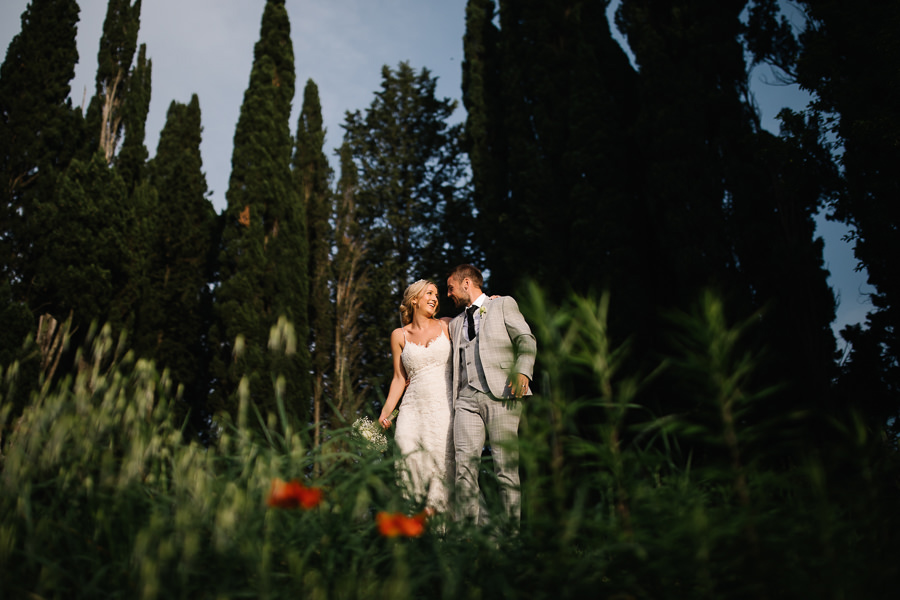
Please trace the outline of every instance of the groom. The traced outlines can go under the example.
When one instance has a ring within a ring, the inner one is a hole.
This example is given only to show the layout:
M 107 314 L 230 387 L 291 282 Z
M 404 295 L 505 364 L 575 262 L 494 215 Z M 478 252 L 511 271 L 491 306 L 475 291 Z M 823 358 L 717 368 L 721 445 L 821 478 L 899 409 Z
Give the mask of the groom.
M 536 351 L 536 340 L 513 298 L 501 297 L 491 300 L 482 292 L 483 280 L 481 272 L 472 265 L 460 265 L 451 272 L 447 280 L 448 295 L 458 307 L 467 309 L 450 322 L 450 332 L 453 349 L 453 379 L 454 435 L 456 467 L 457 518 L 478 520 L 478 480 L 479 462 L 486 439 L 490 440 L 494 469 L 501 486 L 501 497 L 508 519 L 517 524 L 520 518 L 520 497 L 518 463 L 517 434 L 522 405 L 514 400 L 530 394 L 529 383 L 532 377 Z

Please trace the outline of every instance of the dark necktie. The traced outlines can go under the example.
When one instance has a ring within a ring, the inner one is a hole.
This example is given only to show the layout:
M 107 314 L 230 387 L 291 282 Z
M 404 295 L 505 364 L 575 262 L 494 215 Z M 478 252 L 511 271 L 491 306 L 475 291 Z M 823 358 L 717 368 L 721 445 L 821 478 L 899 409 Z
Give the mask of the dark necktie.
M 474 339 L 476 335 L 474 319 L 473 314 L 477 308 L 474 304 L 466 309 L 467 320 L 468 328 L 468 338 L 470 341 Z

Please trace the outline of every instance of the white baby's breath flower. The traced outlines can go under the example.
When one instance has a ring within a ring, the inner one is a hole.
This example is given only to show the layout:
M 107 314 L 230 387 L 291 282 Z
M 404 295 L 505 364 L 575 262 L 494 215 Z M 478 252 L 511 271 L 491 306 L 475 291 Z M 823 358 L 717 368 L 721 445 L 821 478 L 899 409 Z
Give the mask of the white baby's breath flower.
M 353 431 L 355 436 L 363 440 L 376 451 L 383 452 L 387 450 L 387 439 L 380 426 L 374 423 L 367 417 L 360 417 L 352 425 Z

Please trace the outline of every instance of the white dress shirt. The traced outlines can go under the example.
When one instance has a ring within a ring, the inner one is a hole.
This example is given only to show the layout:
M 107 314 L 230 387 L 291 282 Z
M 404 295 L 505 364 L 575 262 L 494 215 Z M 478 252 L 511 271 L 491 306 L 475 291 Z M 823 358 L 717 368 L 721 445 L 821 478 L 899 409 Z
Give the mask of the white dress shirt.
M 473 318 L 475 326 L 476 336 L 480 330 L 481 310 L 475 310 L 473 314 Z M 482 307 L 487 298 L 486 294 L 482 293 L 470 306 Z M 465 336 L 467 340 L 469 340 L 468 333 L 468 328 L 464 328 L 465 332 Z

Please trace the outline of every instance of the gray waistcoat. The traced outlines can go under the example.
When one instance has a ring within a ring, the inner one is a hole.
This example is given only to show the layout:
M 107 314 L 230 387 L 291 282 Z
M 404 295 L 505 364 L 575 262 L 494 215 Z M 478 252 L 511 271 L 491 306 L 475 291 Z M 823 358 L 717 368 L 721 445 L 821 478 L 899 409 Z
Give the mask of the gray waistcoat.
M 469 341 L 461 340 L 459 348 L 460 356 L 459 371 L 459 394 L 465 396 L 471 396 L 473 389 L 487 394 L 489 389 L 481 362 L 478 356 L 477 339 Z

